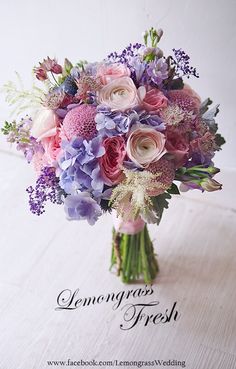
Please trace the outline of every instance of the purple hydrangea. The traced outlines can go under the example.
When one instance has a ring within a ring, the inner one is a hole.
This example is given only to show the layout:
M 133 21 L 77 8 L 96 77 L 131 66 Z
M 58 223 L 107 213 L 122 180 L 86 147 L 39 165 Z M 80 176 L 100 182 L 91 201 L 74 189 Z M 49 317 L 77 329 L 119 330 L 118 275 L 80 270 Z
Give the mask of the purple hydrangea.
M 98 217 L 102 215 L 102 211 L 100 206 L 98 204 L 91 196 L 88 192 L 81 192 L 74 195 L 68 195 L 65 200 L 64 204 L 64 208 L 66 213 L 69 220 L 82 220 L 86 219 L 90 225 L 94 225 L 95 223 L 98 219 Z
M 76 194 L 78 190 L 81 191 L 88 191 L 94 194 L 102 193 L 104 186 L 104 182 L 101 176 L 98 160 L 105 153 L 105 149 L 102 145 L 101 137 L 96 137 L 91 140 L 87 141 L 81 138 L 75 138 L 70 141 L 64 141 L 62 144 L 63 154 L 59 161 L 59 166 L 60 186 L 64 189 L 67 194 Z
M 163 131 L 166 127 L 159 116 L 154 114 L 150 114 L 143 110 L 138 109 L 134 109 L 126 113 L 116 112 L 112 112 L 110 108 L 103 106 L 98 106 L 97 110 L 98 112 L 95 118 L 96 126 L 100 136 L 105 137 L 110 137 L 118 135 L 126 134 L 134 124 L 140 123 L 141 124 L 149 125 L 158 130 L 159 131 Z

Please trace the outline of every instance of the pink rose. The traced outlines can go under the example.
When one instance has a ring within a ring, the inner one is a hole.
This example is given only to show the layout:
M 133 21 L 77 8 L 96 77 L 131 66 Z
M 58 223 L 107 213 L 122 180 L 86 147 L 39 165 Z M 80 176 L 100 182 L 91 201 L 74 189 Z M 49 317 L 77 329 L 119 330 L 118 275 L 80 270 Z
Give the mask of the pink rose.
M 176 168 L 178 168 L 184 165 L 188 157 L 189 148 L 189 144 L 186 139 L 182 136 L 175 132 L 169 132 L 167 135 L 166 148 L 168 153 L 172 154 L 174 157 L 174 161 Z
M 98 68 L 97 73 L 97 77 L 99 77 L 102 84 L 105 85 L 109 83 L 115 79 L 126 76 L 128 77 L 130 76 L 130 72 L 129 68 L 125 65 L 120 63 L 114 63 L 112 64 L 101 64 Z
M 142 99 L 144 98 L 145 94 L 145 88 L 146 87 L 142 86 L 137 90 L 131 78 L 127 77 L 122 77 L 113 80 L 102 88 L 98 93 L 98 102 L 106 106 L 110 107 L 112 111 L 121 111 L 123 112 L 134 107 L 139 104 Z
M 163 93 L 159 90 L 155 88 L 152 88 L 151 90 L 147 92 L 144 99 L 143 98 L 142 106 L 143 106 L 145 110 L 149 111 L 156 112 L 161 109 L 167 107 L 168 101 L 168 100 Z
M 53 164 L 56 160 L 61 149 L 61 139 L 59 133 L 59 131 L 56 132 L 58 133 L 54 136 L 48 137 L 43 138 L 41 141 L 43 147 L 45 151 L 44 155 L 47 160 L 49 164 L 53 165 Z
M 38 110 L 33 119 L 31 131 L 31 135 L 37 139 L 39 142 L 42 138 L 49 137 L 56 135 L 57 131 L 57 126 L 59 126 L 60 122 L 59 118 L 57 116 L 52 109 L 42 108 Z
M 143 125 L 138 128 L 134 129 L 130 134 L 128 138 L 126 148 L 128 157 L 137 165 L 143 168 L 147 167 L 150 163 L 158 161 L 166 152 L 165 145 L 166 138 L 163 134 L 148 126 Z
M 125 142 L 122 136 L 118 136 L 113 136 L 115 137 L 107 138 L 103 141 L 103 145 L 105 149 L 105 153 L 99 160 L 101 171 L 103 177 L 106 181 L 108 185 L 111 185 L 120 183 L 124 177 L 124 175 L 121 169 L 122 164 L 126 154 L 125 147 Z

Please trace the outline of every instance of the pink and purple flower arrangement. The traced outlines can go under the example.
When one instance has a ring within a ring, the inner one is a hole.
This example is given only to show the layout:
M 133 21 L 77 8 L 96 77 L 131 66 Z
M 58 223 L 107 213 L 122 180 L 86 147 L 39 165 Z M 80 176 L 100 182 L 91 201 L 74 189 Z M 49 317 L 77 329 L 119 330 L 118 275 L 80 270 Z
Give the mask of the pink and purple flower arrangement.
M 17 102 L 20 113 L 28 106 L 34 110 L 31 117 L 26 116 L 18 121 L 6 122 L 2 130 L 7 137 L 8 142 L 15 143 L 35 169 L 37 175 L 36 184 L 27 188 L 30 210 L 37 215 L 44 213 L 47 200 L 63 206 L 68 220 L 87 220 L 92 226 L 104 212 L 112 212 L 114 223 L 112 255 L 112 265 L 116 264 L 117 270 L 125 283 L 143 277 L 145 282 L 149 282 L 155 278 L 158 268 L 152 243 L 147 230 L 146 223 L 159 223 L 164 209 L 167 208 L 171 195 L 192 189 L 204 191 L 213 191 L 221 189 L 221 184 L 214 179 L 215 174 L 219 172 L 212 161 L 216 151 L 220 150 L 224 140 L 219 133 L 215 117 L 219 111 L 218 106 L 211 108 L 212 102 L 209 98 L 202 102 L 198 94 L 184 81 L 184 77 L 198 77 L 196 69 L 190 66 L 189 56 L 181 49 L 173 49 L 173 55 L 166 57 L 158 46 L 163 32 L 152 28 L 144 33 L 144 44 L 131 44 L 120 53 L 114 51 L 102 61 L 93 63 L 81 62 L 74 65 L 66 58 L 62 66 L 55 59 L 47 58 L 33 69 L 37 81 L 41 81 L 43 88 L 35 87 L 31 93 L 23 92 L 16 98 L 11 82 L 6 85 L 7 101 L 11 104 Z

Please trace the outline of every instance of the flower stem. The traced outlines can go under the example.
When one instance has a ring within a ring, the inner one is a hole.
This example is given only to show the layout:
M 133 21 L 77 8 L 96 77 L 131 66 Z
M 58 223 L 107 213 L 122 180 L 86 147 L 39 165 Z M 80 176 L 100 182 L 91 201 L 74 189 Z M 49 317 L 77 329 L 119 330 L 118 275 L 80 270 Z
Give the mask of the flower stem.
M 138 233 L 134 235 L 124 234 L 116 232 L 113 228 L 113 237 L 111 261 L 111 268 L 116 264 L 117 275 L 120 275 L 123 282 L 128 283 L 136 281 L 142 281 L 142 280 L 146 283 L 151 283 L 151 281 L 155 279 L 158 271 L 158 264 L 155 255 L 153 245 L 148 232 L 146 225 L 145 225 L 144 229 Z

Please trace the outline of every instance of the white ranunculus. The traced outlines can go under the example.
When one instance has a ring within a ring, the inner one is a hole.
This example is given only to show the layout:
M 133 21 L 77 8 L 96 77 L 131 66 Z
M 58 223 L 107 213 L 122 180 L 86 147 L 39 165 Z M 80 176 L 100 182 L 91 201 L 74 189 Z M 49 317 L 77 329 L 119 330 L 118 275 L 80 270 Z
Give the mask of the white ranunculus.
M 143 125 L 133 130 L 130 134 L 128 138 L 126 148 L 128 157 L 137 165 L 144 168 L 148 166 L 150 163 L 158 161 L 166 152 L 165 145 L 166 138 L 163 134 L 148 126 Z
M 139 104 L 145 96 L 146 91 L 145 87 L 141 86 L 138 90 L 134 84 L 133 80 L 129 77 L 125 76 L 113 80 L 109 83 L 101 88 L 98 93 L 98 100 L 100 104 L 110 107 L 112 111 L 125 111 L 134 107 Z

